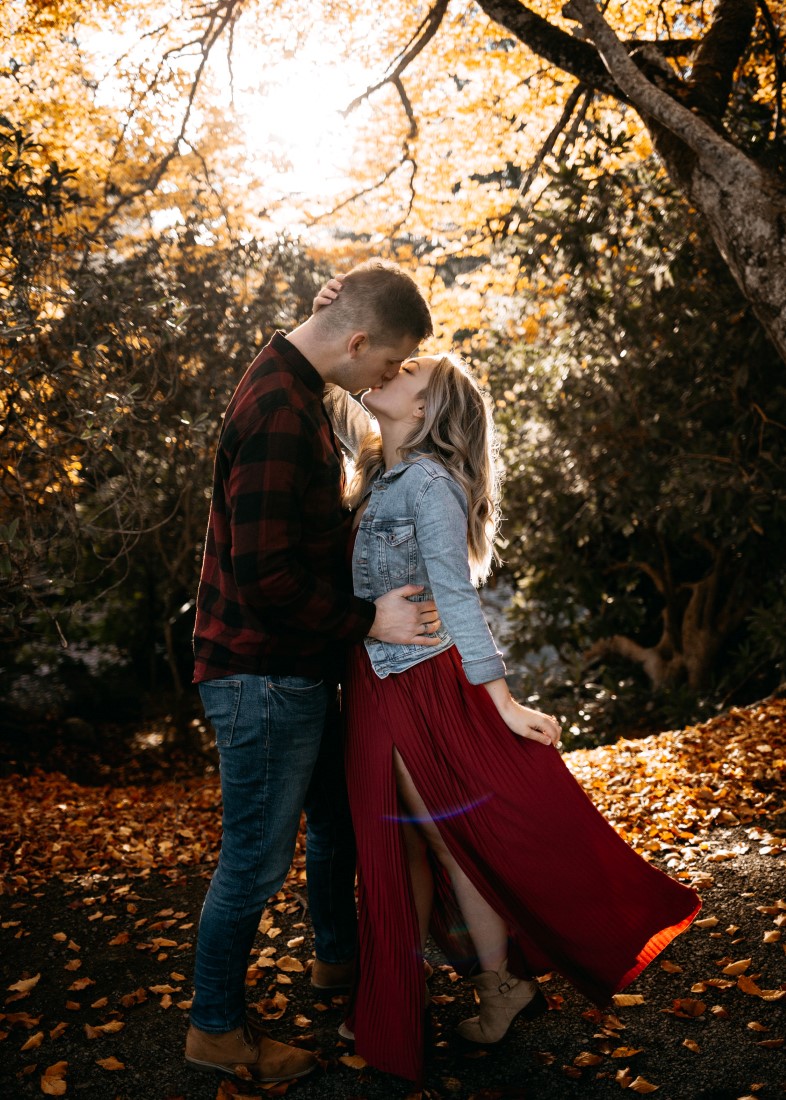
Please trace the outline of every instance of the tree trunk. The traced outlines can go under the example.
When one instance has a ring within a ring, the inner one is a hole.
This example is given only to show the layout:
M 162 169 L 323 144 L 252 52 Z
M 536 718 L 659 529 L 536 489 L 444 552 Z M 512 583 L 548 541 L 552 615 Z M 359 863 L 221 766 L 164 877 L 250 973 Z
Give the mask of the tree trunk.
M 570 0 L 564 12 L 577 18 L 596 45 L 613 79 L 641 116 L 672 178 L 706 219 L 716 244 L 745 297 L 786 363 L 786 188 L 778 178 L 761 167 L 709 124 L 646 77 L 598 11 L 593 0 Z M 702 97 L 707 104 L 714 97 L 706 92 Z M 720 92 L 716 98 L 719 104 L 725 101 Z M 747 2 L 737 6 L 748 10 Z
M 663 614 L 663 631 L 657 645 L 646 647 L 623 635 L 615 635 L 597 640 L 584 656 L 587 661 L 592 662 L 607 656 L 617 656 L 640 665 L 655 689 L 662 689 L 684 680 L 693 691 L 701 691 L 710 685 L 719 653 L 723 645 L 745 616 L 748 606 L 739 593 L 743 577 L 727 559 L 725 554 L 708 547 L 712 557 L 711 570 L 700 581 L 680 586 L 680 590 L 690 589 L 690 596 L 682 611 L 678 611 L 677 592 L 671 592 L 662 582 L 662 574 L 648 568 L 644 570 L 654 579 L 666 602 Z
M 780 179 L 753 161 L 720 131 L 737 63 L 747 45 L 756 15 L 756 0 L 719 0 L 713 23 L 700 43 L 689 82 L 680 81 L 672 71 L 651 63 L 664 56 L 661 42 L 647 45 L 641 64 L 652 69 L 650 78 L 630 55 L 631 43 L 623 43 L 606 22 L 594 0 L 569 0 L 562 12 L 582 24 L 586 39 L 573 37 L 532 12 L 519 0 L 478 0 L 486 14 L 506 28 L 532 50 L 592 88 L 631 104 L 641 117 L 673 181 L 705 219 L 714 240 L 739 287 L 786 363 L 786 188 Z

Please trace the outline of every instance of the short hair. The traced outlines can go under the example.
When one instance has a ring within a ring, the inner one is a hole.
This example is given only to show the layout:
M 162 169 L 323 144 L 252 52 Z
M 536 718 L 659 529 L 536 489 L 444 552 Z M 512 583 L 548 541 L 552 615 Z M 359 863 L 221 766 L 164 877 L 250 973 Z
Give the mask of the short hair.
M 414 280 L 394 263 L 382 260 L 371 260 L 356 265 L 344 276 L 342 289 L 335 301 L 315 314 L 324 331 L 333 334 L 349 330 L 367 332 L 371 344 L 391 344 L 410 335 L 418 343 L 432 334 L 433 328 L 429 309 Z

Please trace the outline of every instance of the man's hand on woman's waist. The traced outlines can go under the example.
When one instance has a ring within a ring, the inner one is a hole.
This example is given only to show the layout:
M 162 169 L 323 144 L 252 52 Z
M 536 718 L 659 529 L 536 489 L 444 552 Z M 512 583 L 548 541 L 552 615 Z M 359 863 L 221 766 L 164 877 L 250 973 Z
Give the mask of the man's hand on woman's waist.
M 423 591 L 423 586 L 407 585 L 388 592 L 374 601 L 376 608 L 376 616 L 367 636 L 388 643 L 432 646 L 440 644 L 441 639 L 433 636 L 441 625 L 435 602 L 431 600 L 419 601 L 412 601 L 408 598 Z

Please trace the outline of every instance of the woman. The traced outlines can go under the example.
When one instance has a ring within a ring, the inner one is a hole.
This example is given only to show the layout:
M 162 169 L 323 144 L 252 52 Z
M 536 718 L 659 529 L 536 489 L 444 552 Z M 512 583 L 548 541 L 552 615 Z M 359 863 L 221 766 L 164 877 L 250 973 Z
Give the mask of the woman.
M 433 592 L 441 622 L 435 647 L 400 646 L 368 640 L 353 651 L 347 683 L 347 778 L 358 845 L 359 941 L 356 986 L 342 1035 L 355 1037 L 357 1052 L 375 1067 L 419 1082 L 422 1075 L 425 992 L 423 950 L 429 929 L 454 966 L 474 984 L 480 1000 L 479 1014 L 459 1025 L 459 1033 L 471 1043 L 499 1042 L 517 1015 L 532 1016 L 546 1005 L 531 976 L 553 968 L 599 1005 L 628 984 L 693 920 L 701 905 L 697 895 L 639 858 L 597 812 L 558 754 L 559 727 L 554 718 L 516 703 L 506 688 L 503 662 L 483 617 L 474 583 L 488 575 L 496 522 L 494 432 L 488 403 L 464 364 L 448 355 L 408 360 L 394 379 L 367 392 L 361 401 L 380 426 L 362 445 L 346 503 L 355 511 L 352 564 L 355 593 L 368 600 L 405 583 L 424 584 L 423 600 Z

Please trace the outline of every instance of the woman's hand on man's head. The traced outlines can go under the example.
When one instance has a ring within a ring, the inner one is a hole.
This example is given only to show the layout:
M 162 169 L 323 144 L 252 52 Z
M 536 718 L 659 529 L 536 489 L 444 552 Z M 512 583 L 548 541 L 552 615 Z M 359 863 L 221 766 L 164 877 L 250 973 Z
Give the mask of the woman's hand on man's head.
M 344 275 L 338 274 L 333 277 L 319 290 L 312 303 L 312 314 L 316 314 L 320 309 L 330 305 L 338 296 L 342 288 Z

